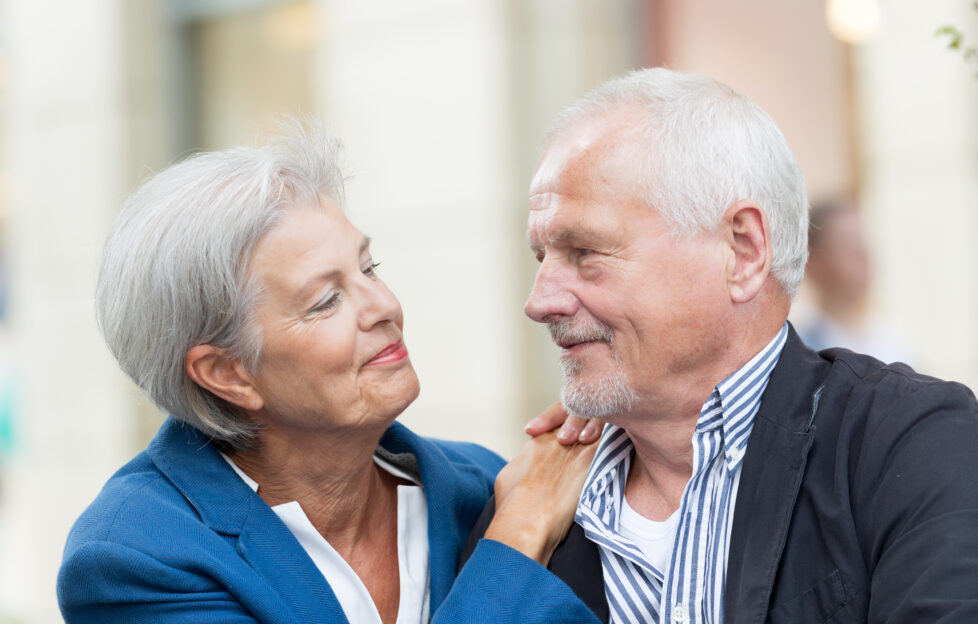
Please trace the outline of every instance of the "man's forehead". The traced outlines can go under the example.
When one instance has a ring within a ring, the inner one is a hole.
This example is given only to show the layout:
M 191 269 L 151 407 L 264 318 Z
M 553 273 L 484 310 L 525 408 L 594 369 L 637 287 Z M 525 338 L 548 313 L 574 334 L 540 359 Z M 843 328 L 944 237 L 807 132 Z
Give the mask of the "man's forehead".
M 529 212 L 527 224 L 527 241 L 531 248 L 537 248 L 546 245 L 566 246 L 608 244 L 611 238 L 620 237 L 622 223 L 611 214 L 618 208 L 614 206 L 597 205 L 592 202 L 575 201 L 565 197 L 560 198 L 544 207 Z
M 535 170 L 530 189 L 531 207 L 535 196 L 557 191 L 563 196 L 586 198 L 602 186 L 615 186 L 629 183 L 629 177 L 636 175 L 635 165 L 641 156 L 633 115 L 605 115 L 573 126 L 559 135 L 548 145 Z

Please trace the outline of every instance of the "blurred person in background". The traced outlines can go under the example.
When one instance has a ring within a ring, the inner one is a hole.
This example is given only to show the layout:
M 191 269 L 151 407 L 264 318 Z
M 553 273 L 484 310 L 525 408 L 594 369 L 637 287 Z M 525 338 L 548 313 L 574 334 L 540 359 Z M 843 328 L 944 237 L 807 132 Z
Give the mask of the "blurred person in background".
M 868 247 L 861 218 L 854 204 L 849 200 L 838 199 L 813 204 L 810 214 L 809 245 L 809 257 L 806 270 L 806 279 L 811 288 L 813 299 L 813 308 L 799 319 L 798 333 L 807 345 L 817 350 L 833 347 L 842 347 L 871 355 L 885 362 L 913 362 L 908 346 L 879 319 L 872 317 L 868 311 L 868 300 L 872 276 Z
M 575 525 L 550 559 L 550 569 L 581 593 L 599 621 L 737 624 L 827 622 L 978 623 L 978 404 L 967 387 L 919 375 L 903 364 L 886 365 L 871 357 L 842 350 L 815 352 L 804 345 L 786 319 L 807 257 L 808 203 L 803 176 L 783 135 L 769 116 L 745 96 L 709 78 L 657 68 L 634 72 L 599 86 L 562 113 L 549 133 L 531 182 L 526 235 L 540 267 L 524 310 L 532 319 L 547 326 L 560 351 L 563 404 L 570 413 L 608 420 L 578 503 Z M 491 514 L 491 503 L 476 528 L 476 535 Z
M 70 532 L 58 581 L 58 601 L 67 622 L 236 622 L 367 623 L 572 621 L 588 611 L 573 593 L 543 567 L 569 523 L 594 445 L 558 444 L 553 433 L 539 435 L 495 480 L 500 513 L 457 580 L 458 553 L 504 462 L 479 445 L 422 439 L 394 420 L 417 396 L 420 388 L 403 339 L 403 315 L 398 301 L 378 276 L 368 240 L 342 213 L 343 177 L 337 163 L 339 143 L 326 133 L 297 131 L 265 147 L 232 149 L 192 157 L 161 172 L 136 191 L 122 209 L 104 250 L 97 291 L 98 318 L 106 341 L 123 369 L 169 416 L 148 448 L 113 476 Z M 572 438 L 596 438 L 598 426 L 568 422 Z M 564 418 L 560 410 L 543 415 L 543 430 Z

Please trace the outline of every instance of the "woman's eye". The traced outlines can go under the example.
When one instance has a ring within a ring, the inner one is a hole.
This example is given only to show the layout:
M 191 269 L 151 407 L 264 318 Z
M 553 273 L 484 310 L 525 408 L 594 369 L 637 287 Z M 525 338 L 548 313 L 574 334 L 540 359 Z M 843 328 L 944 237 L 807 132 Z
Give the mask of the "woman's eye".
M 365 275 L 372 276 L 376 274 L 376 269 L 380 266 L 381 262 L 371 262 L 365 266 L 362 271 Z
M 309 310 L 310 313 L 320 313 L 329 311 L 336 307 L 339 301 L 339 293 L 333 293 Z

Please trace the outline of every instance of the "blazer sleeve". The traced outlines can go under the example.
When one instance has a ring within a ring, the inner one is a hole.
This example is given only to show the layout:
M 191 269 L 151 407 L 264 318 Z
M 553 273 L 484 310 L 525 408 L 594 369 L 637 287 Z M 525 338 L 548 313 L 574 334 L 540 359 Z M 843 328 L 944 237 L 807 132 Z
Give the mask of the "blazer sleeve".
M 59 574 L 57 587 L 59 604 L 66 624 L 103 624 L 107 622 L 131 622 L 169 624 L 216 622 L 232 624 L 258 624 L 256 620 L 220 584 L 188 567 L 177 569 L 143 552 L 115 542 L 98 541 L 86 543 L 66 558 Z
M 481 539 L 462 569 L 445 601 L 432 617 L 432 624 L 470 624 L 474 623 L 517 624 L 527 622 L 542 623 L 596 624 L 600 621 L 566 584 L 538 563 L 515 550 L 495 540 Z
M 978 405 L 970 391 L 959 384 L 934 381 L 906 385 L 895 376 L 872 392 L 870 416 L 854 476 L 852 496 L 856 525 L 871 578 L 868 621 L 895 624 L 978 622 Z

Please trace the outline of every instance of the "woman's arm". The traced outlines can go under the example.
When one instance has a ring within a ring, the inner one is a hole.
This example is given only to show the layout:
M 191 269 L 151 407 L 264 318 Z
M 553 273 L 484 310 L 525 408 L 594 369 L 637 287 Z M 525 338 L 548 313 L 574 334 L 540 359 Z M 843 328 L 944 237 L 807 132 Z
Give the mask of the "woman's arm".
M 571 524 L 581 489 L 596 445 L 573 444 L 569 446 L 558 443 L 556 432 L 536 436 L 528 441 L 522 453 L 499 473 L 495 485 L 497 511 L 487 531 L 462 569 L 448 597 L 434 615 L 433 624 L 483 622 L 504 623 L 535 622 L 599 622 L 594 614 L 564 582 L 547 570 L 545 566 L 554 550 L 564 537 Z
M 191 624 L 207 621 L 234 624 L 259 624 L 239 601 L 216 582 L 189 569 L 177 569 L 145 553 L 114 542 L 100 541 L 86 544 L 72 553 L 64 562 L 58 578 L 58 601 L 66 624 L 103 624 L 107 622 L 140 622 L 166 624 Z

